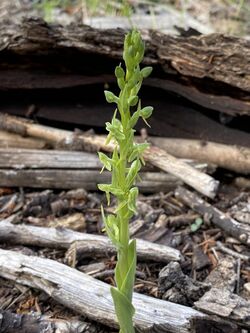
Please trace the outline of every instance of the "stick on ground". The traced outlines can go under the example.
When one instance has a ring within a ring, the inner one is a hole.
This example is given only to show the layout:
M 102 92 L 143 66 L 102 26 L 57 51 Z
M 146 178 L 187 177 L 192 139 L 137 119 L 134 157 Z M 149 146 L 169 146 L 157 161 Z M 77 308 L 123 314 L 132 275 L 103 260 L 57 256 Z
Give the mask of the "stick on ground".
M 175 196 L 195 211 L 203 215 L 207 214 L 208 218 L 210 218 L 213 223 L 220 228 L 230 235 L 237 239 L 241 242 L 249 246 L 250 246 L 250 226 L 238 222 L 218 209 L 214 207 L 210 204 L 201 198 L 196 194 L 180 186 L 175 192 Z
M 106 236 L 83 233 L 78 232 L 67 229 L 62 229 L 39 227 L 34 226 L 13 224 L 6 220 L 2 220 L 0 223 L 0 241 L 3 242 L 26 245 L 30 245 L 53 248 L 68 249 L 73 245 L 77 254 L 85 257 L 97 255 L 99 256 L 112 255 L 116 253 L 116 250 L 110 241 Z M 164 262 L 166 263 L 172 260 L 177 261 L 181 260 L 182 256 L 179 250 L 163 245 L 153 243 L 138 239 L 137 244 L 138 258 L 145 260 L 153 260 L 159 262 Z M 76 251 L 79 246 L 79 253 Z

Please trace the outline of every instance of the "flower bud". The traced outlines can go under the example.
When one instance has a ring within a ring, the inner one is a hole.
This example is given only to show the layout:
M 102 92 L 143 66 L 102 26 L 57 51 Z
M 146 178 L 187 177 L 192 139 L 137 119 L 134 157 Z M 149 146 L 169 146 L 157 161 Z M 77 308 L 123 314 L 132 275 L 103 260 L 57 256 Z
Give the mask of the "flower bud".
M 121 66 L 117 66 L 115 70 L 115 74 L 118 79 L 123 78 L 124 78 L 125 74 L 125 73 L 122 67 Z
M 146 67 L 141 70 L 141 75 L 142 73 L 143 78 L 147 78 L 151 73 L 153 68 L 151 67 Z
M 149 106 L 146 107 L 142 108 L 144 109 L 141 109 L 140 113 L 141 117 L 145 119 L 149 118 L 152 114 L 153 110 L 153 107 Z
M 118 97 L 113 94 L 112 92 L 106 90 L 104 91 L 105 97 L 108 103 L 112 103 L 116 102 L 114 103 L 118 102 Z
M 135 106 L 138 102 L 138 96 L 131 96 L 130 98 L 129 96 L 128 103 L 130 106 Z

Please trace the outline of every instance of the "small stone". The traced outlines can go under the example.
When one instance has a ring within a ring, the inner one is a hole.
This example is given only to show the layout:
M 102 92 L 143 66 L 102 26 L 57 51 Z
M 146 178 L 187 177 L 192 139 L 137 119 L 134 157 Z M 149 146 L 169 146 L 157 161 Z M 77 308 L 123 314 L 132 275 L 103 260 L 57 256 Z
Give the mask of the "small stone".
M 250 296 L 250 282 L 244 284 L 244 288 L 249 294 Z

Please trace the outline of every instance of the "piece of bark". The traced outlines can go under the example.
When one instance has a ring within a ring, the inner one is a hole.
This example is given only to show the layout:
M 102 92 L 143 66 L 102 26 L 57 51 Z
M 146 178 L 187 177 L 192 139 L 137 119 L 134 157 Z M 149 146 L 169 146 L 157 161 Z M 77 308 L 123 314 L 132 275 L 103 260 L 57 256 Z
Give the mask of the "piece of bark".
M 194 302 L 198 300 L 207 291 L 211 288 L 211 285 L 202 282 L 196 281 L 186 275 L 182 272 L 180 264 L 176 262 L 171 262 L 161 270 L 159 274 L 158 285 L 158 289 L 163 299 L 176 303 L 185 305 L 192 306 Z
M 245 174 L 250 174 L 250 149 L 246 147 L 234 146 L 226 145 L 213 142 L 207 142 L 195 140 L 162 138 L 153 137 L 149 139 L 153 144 L 165 150 L 176 157 L 180 158 L 184 158 L 202 161 L 207 163 L 214 164 L 220 167 L 240 173 Z
M 77 232 L 67 229 L 57 228 L 59 229 L 39 227 L 34 226 L 13 224 L 8 220 L 2 220 L 0 223 L 0 242 L 7 242 L 16 244 L 29 245 L 44 247 L 64 249 L 68 249 L 72 246 L 74 249 L 78 249 L 77 253 L 82 256 L 90 257 L 94 255 L 103 256 L 116 253 L 116 251 L 110 240 L 105 236 Z M 159 262 L 168 262 L 172 260 L 180 261 L 182 257 L 179 250 L 170 247 L 152 243 L 138 239 L 137 244 L 138 258 L 145 260 L 153 260 Z
M 43 139 L 50 142 L 63 142 L 71 145 L 71 146 L 75 144 L 85 146 L 87 145 L 92 147 L 97 150 L 102 149 L 106 151 L 113 151 L 114 145 L 112 144 L 106 145 L 106 141 L 105 137 L 95 135 L 89 136 L 83 135 L 76 138 L 72 132 L 52 128 L 32 123 L 20 118 L 0 114 L 0 128 L 9 131 L 25 135 L 27 135 Z M 210 176 L 199 171 L 186 164 L 182 161 L 175 158 L 164 151 L 156 147 L 150 147 L 144 152 L 143 157 L 151 164 L 175 176 L 205 195 L 211 198 L 215 198 L 219 183 Z
M 220 257 L 216 267 L 212 270 L 205 280 L 206 283 L 210 284 L 214 287 L 220 289 L 226 289 L 232 292 L 235 290 L 236 282 L 237 278 L 236 271 L 236 263 L 235 259 L 229 256 L 225 257 Z
M 47 222 L 47 226 L 49 227 L 58 228 L 64 228 L 76 231 L 84 231 L 86 228 L 86 222 L 85 218 L 83 214 L 78 212 L 78 213 L 71 214 L 67 216 L 59 217 L 61 218 L 56 218 Z
M 5 278 L 13 280 L 18 283 L 42 290 L 53 298 L 58 302 L 80 314 L 85 316 L 90 319 L 111 327 L 117 327 L 117 323 L 112 300 L 110 293 L 110 286 L 76 270 L 57 262 L 47 259 L 23 255 L 12 251 L 4 250 L 0 250 L 0 275 Z M 192 322 L 192 332 L 197 333 L 204 332 L 196 329 L 201 325 L 200 320 L 204 318 L 208 319 L 206 326 L 207 332 L 211 332 L 216 329 L 220 329 L 221 333 L 227 333 L 238 332 L 237 326 L 229 323 L 222 323 L 214 318 L 210 318 L 199 312 L 190 308 L 176 304 L 160 300 L 140 294 L 134 293 L 133 298 L 133 303 L 136 309 L 136 313 L 134 319 L 135 328 L 140 332 L 155 333 L 159 332 L 180 333 L 191 333 L 191 320 Z
M 51 319 L 45 316 L 40 316 L 33 314 L 19 314 L 13 313 L 9 311 L 0 310 L 0 333 L 71 333 L 75 332 L 80 333 L 108 333 L 102 330 L 96 325 L 91 324 L 75 319 L 66 320 L 60 319 Z
M 235 220 L 210 204 L 204 200 L 196 194 L 182 187 L 178 187 L 175 192 L 175 196 L 195 211 L 200 214 L 205 215 L 218 227 L 222 229 L 227 233 L 237 239 L 241 242 L 249 246 L 250 244 L 250 226 L 240 223 Z
M 202 296 L 200 300 L 195 303 L 196 308 L 209 314 L 213 314 L 234 321 L 239 324 L 248 329 L 250 329 L 250 302 L 237 295 L 230 292 L 229 290 L 216 288 L 213 288 Z
M 211 263 L 208 256 L 205 254 L 200 246 L 193 246 L 193 247 L 192 263 L 193 269 L 198 271 L 210 266 L 211 264 Z

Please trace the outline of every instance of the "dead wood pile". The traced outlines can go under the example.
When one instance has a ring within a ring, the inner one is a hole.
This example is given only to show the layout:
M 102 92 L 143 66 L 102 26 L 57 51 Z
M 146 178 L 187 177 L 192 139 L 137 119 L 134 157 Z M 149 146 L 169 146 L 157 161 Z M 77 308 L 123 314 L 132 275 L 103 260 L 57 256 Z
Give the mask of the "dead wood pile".
M 102 235 L 103 226 L 100 216 L 101 194 L 95 192 L 96 183 L 108 181 L 109 174 L 99 174 L 100 164 L 96 156 L 97 150 L 112 151 L 112 144 L 107 145 L 100 129 L 113 112 L 103 101 L 103 85 L 113 85 L 113 69 L 120 59 L 124 33 L 122 29 L 98 30 L 86 26 L 66 28 L 47 24 L 40 19 L 25 19 L 21 26 L 4 26 L 0 31 L 0 228 L 0 300 L 2 304 L 0 315 L 0 332 L 64 333 L 77 332 L 106 333 L 116 329 L 117 324 L 109 292 L 109 284 L 114 284 L 115 249 L 106 236 Z M 138 256 L 134 302 L 136 308 L 135 325 L 138 332 L 202 333 L 206 332 L 235 333 L 250 328 L 250 259 L 249 250 L 250 240 L 249 185 L 250 163 L 250 138 L 244 122 L 250 116 L 250 41 L 215 34 L 195 37 L 174 37 L 150 31 L 144 33 L 147 46 L 145 63 L 154 66 L 153 76 L 146 80 L 142 98 L 145 103 L 154 105 L 156 110 L 148 134 L 143 130 L 137 141 L 148 139 L 152 145 L 145 153 L 146 166 L 143 170 L 138 185 L 141 191 L 152 196 L 139 196 L 138 213 L 130 224 L 130 234 L 137 238 Z M 240 193 L 233 184 L 234 177 L 237 185 L 245 188 Z M 94 127 L 99 134 L 82 131 Z M 230 176 L 231 184 L 224 183 L 225 174 Z M 34 192 L 34 187 L 47 190 Z M 192 191 L 185 188 L 184 184 L 190 185 Z M 73 130 L 77 125 L 81 130 Z M 112 211 L 112 206 L 104 209 Z

